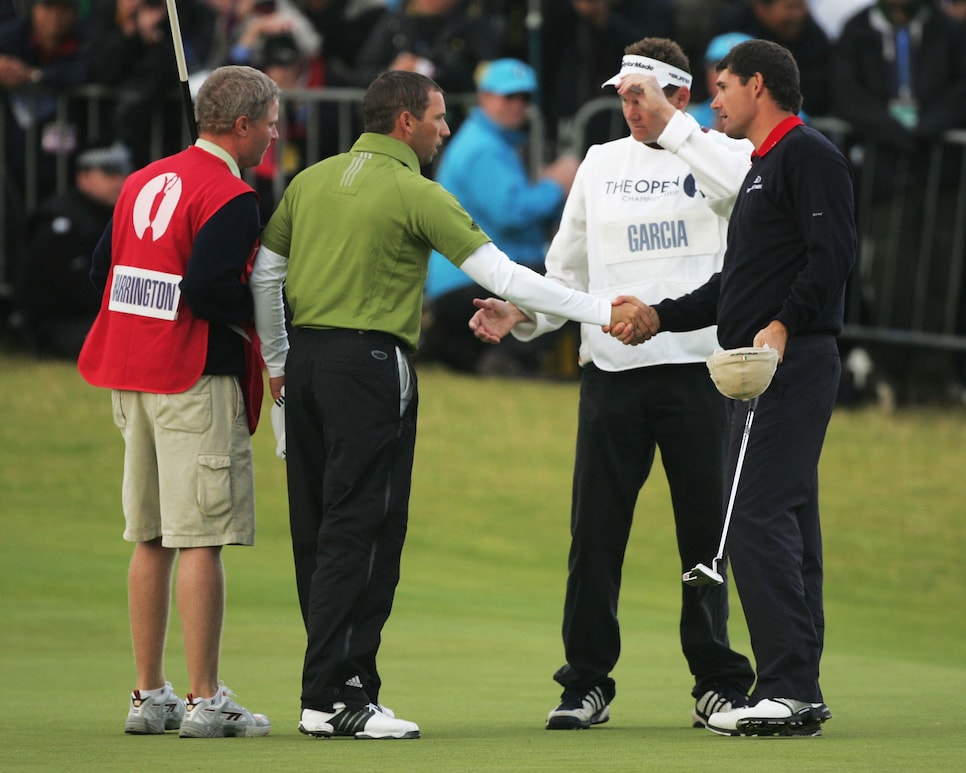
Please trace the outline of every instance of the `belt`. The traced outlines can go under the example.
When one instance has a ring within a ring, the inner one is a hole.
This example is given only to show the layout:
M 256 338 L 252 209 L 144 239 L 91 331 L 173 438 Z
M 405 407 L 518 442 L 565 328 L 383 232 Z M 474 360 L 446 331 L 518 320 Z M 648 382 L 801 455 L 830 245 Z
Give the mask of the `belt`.
M 294 332 L 299 335 L 314 337 L 341 338 L 345 339 L 353 337 L 357 339 L 363 339 L 399 347 L 406 352 L 410 352 L 410 346 L 399 337 L 384 331 L 374 330 L 362 330 L 342 328 L 317 328 L 295 327 Z

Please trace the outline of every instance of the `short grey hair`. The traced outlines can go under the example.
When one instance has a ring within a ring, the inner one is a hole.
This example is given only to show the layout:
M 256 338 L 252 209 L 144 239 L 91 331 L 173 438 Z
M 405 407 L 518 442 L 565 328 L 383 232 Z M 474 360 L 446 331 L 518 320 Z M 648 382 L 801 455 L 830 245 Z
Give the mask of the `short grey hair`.
M 196 97 L 194 110 L 199 133 L 221 135 L 230 132 L 239 117 L 246 116 L 253 121 L 264 119 L 281 92 L 276 83 L 263 72 L 252 67 L 231 65 L 217 68 L 211 72 L 202 85 Z

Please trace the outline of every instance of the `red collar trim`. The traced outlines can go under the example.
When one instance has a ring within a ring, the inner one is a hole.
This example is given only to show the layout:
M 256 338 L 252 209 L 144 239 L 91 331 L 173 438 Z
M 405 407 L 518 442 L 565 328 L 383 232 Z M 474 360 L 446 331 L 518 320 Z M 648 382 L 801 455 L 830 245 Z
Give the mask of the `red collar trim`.
M 805 123 L 797 116 L 790 116 L 779 123 L 770 133 L 762 144 L 761 147 L 752 153 L 752 159 L 758 158 L 762 157 L 775 147 L 782 138 L 795 127 Z

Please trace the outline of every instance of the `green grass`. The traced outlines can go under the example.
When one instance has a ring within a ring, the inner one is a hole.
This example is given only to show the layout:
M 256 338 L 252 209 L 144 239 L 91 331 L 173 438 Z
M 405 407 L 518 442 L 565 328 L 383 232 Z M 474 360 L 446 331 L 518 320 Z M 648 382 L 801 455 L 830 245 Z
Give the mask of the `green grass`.
M 381 662 L 384 702 L 420 724 L 424 738 L 407 744 L 309 740 L 296 731 L 303 640 L 288 543 L 283 463 L 276 459 L 268 421 L 254 437 L 259 531 L 255 549 L 227 549 L 228 607 L 222 658 L 223 677 L 244 704 L 273 718 L 273 733 L 266 739 L 182 742 L 174 736 L 128 737 L 121 730 L 133 676 L 126 611 L 125 577 L 131 547 L 122 541 L 119 506 L 122 442 L 111 421 L 109 394 L 86 385 L 70 364 L 47 364 L 0 353 L 0 662 L 0 771 L 228 770 L 242 771 L 365 770 L 398 771 L 765 771 L 800 768 L 815 771 L 946 771 L 966 766 L 966 610 L 961 592 L 966 582 L 966 411 L 835 412 L 821 468 L 826 564 L 827 642 L 822 683 L 834 716 L 821 739 L 726 739 L 688 727 L 690 678 L 676 639 L 680 584 L 666 487 L 659 466 L 641 497 L 625 568 L 621 615 L 624 642 L 612 722 L 582 733 L 547 733 L 541 723 L 559 694 L 550 674 L 563 662 L 559 631 L 566 560 L 577 385 L 462 378 L 424 367 L 410 529 L 394 614 L 385 631 Z M 168 676 L 178 688 L 186 682 L 176 615 L 169 635 Z M 738 599 L 733 597 L 732 638 L 746 652 L 748 641 Z

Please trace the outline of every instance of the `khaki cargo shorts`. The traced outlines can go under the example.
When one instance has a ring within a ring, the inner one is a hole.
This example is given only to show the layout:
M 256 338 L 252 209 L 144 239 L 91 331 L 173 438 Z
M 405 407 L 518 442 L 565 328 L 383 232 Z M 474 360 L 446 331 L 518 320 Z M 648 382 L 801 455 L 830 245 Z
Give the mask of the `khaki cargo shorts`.
M 137 543 L 161 538 L 163 547 L 186 548 L 234 544 L 253 545 L 255 527 L 252 447 L 240 385 L 234 376 L 203 376 L 194 386 L 178 394 L 159 394 L 119 390 L 112 391 L 113 418 L 125 441 L 122 499 L 126 526 L 123 539 Z

